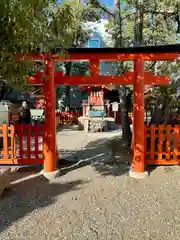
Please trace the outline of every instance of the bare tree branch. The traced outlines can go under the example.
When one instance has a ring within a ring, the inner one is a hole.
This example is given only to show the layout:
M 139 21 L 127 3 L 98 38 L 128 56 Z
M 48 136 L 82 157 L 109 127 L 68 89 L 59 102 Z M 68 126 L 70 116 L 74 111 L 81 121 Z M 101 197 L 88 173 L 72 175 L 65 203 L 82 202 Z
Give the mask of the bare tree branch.
M 151 71 L 154 66 L 155 66 L 156 62 L 157 61 L 153 62 L 151 66 L 149 66 L 149 69 L 151 69 Z
M 175 19 L 178 25 L 177 28 L 177 33 L 179 33 L 180 31 L 180 21 L 179 21 L 180 19 L 178 15 L 178 11 L 176 10 L 172 11 L 156 10 L 150 10 L 145 8 L 144 10 L 144 14 L 151 14 L 149 13 L 156 15 L 160 14 L 166 16 L 175 16 Z M 99 1 L 97 0 L 89 0 L 89 3 L 95 7 L 98 8 L 102 9 L 101 10 L 114 18 L 115 18 L 115 13 L 110 12 L 105 6 L 101 5 Z M 136 12 L 132 12 L 134 13 L 130 13 L 126 15 L 121 18 L 121 21 L 123 21 L 136 14 Z

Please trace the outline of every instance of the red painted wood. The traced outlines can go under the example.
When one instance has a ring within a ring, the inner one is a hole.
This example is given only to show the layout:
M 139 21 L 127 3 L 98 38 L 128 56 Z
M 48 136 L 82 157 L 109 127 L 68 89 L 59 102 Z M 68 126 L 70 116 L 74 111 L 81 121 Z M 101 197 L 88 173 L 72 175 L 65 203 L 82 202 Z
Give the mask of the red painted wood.
M 91 59 L 93 60 L 90 60 L 89 70 L 90 70 L 91 77 L 95 77 L 99 76 L 99 60 L 95 59 Z
M 17 126 L 17 133 L 19 148 L 19 154 L 21 159 L 23 159 L 23 126 L 24 125 L 20 124 L 18 125 Z
M 27 144 L 27 158 L 30 159 L 31 159 L 31 125 L 25 125 L 26 129 Z
M 42 129 L 38 129 L 38 124 L 36 121 L 36 124 L 34 126 L 34 141 L 35 139 L 34 146 L 34 150 L 35 148 L 34 152 L 35 158 L 39 159 L 37 158 L 39 158 L 38 154 L 39 150 L 39 143 L 38 145 L 39 139 L 39 131 Z
M 38 136 L 42 136 L 43 139 L 44 137 L 44 125 L 38 125 L 32 126 L 28 124 L 20 124 L 16 122 L 13 127 L 13 125 L 12 124 L 9 128 L 9 132 L 10 130 L 9 136 L 11 139 L 11 146 L 12 152 L 11 156 L 7 156 L 2 159 L 0 159 L 0 164 L 20 164 L 24 165 L 39 164 L 43 164 L 44 159 L 42 150 L 39 150 L 39 145 L 38 141 L 37 144 L 32 142 L 31 139 L 34 135 L 36 140 Z M 18 142 L 18 149 L 16 149 L 15 142 L 15 138 L 17 138 Z M 27 146 L 27 150 L 23 149 L 23 145 Z M 33 150 L 31 147 L 31 145 L 36 148 Z M 41 153 L 42 158 L 38 158 Z M 23 137 L 25 137 L 24 139 L 24 145 L 23 143 Z M 35 153 L 36 155 L 38 157 L 35 157 Z M 34 158 L 31 156 L 34 155 Z
M 180 137 L 180 126 L 177 125 L 173 127 L 174 126 L 168 125 L 151 125 L 150 127 L 145 125 L 145 138 L 150 137 L 151 139 L 151 144 L 147 151 L 146 150 L 145 160 L 145 164 L 154 165 L 178 165 L 180 164 L 180 160 L 179 158 L 180 154 L 180 150 L 178 148 L 178 140 Z M 158 146 L 157 148 L 155 144 L 157 138 L 158 140 Z M 165 148 L 162 148 L 162 144 L 165 140 Z M 172 141 L 173 138 L 173 143 Z M 172 156 L 173 158 L 170 157 Z
M 136 78 L 135 81 L 133 91 L 134 100 L 133 109 L 134 118 L 133 125 L 133 139 L 134 143 L 132 167 L 132 171 L 135 172 L 139 173 L 144 172 L 144 156 L 145 158 L 144 149 L 145 144 L 144 139 L 144 78 L 145 80 L 144 71 L 144 61 L 140 59 L 134 62 L 134 70 Z
M 84 84 L 91 85 L 106 85 L 111 84 L 116 85 L 133 85 L 134 83 L 134 72 L 125 72 L 123 76 L 92 76 L 94 77 L 88 76 L 64 76 L 59 72 L 55 72 L 55 84 L 58 85 L 86 85 Z M 169 83 L 169 77 L 165 76 L 155 76 L 150 72 L 145 72 L 145 84 L 150 85 L 168 85 Z M 27 77 L 27 80 L 29 84 L 33 85 L 37 84 L 38 85 L 42 84 L 42 77 L 43 73 L 38 71 L 34 77 Z
M 178 151 L 179 147 L 179 142 L 178 144 L 180 133 L 179 135 L 180 131 L 179 127 L 180 129 L 179 125 L 177 125 L 175 126 L 174 135 L 174 159 L 178 159 L 178 155 L 179 149 Z
M 57 158 L 56 151 L 56 113 L 55 115 L 56 109 L 56 87 L 54 81 L 54 63 L 51 58 L 51 60 L 46 61 L 45 68 L 46 75 L 47 77 L 47 81 L 45 82 L 44 91 L 46 99 L 45 113 L 46 125 L 46 131 L 47 135 L 45 139 L 44 148 L 44 156 L 45 154 L 44 163 L 44 171 L 47 172 L 51 172 L 55 170 L 56 168 L 56 156 Z
M 117 111 L 119 112 L 116 112 L 116 114 L 115 123 L 121 125 L 121 112 Z M 114 117 L 114 112 L 113 111 L 109 111 L 109 117 L 115 118 Z M 128 116 L 129 125 L 130 124 L 132 124 L 133 123 L 132 118 L 133 117 Z
M 44 161 L 42 157 L 42 159 L 36 159 L 20 158 L 16 157 L 18 158 L 12 159 L 13 158 L 4 159 L 0 159 L 0 164 L 5 165 L 5 164 L 12 165 L 36 165 L 43 164 Z
M 47 59 L 51 59 L 54 61 L 70 61 L 81 60 L 79 61 L 86 60 L 91 60 L 118 61 L 133 61 L 137 59 L 141 59 L 147 61 L 163 61 L 174 60 L 178 57 L 178 53 L 174 53 L 168 52 L 166 53 L 97 53 L 76 53 L 66 54 L 63 56 L 52 55 L 50 54 L 26 53 L 18 54 L 16 57 L 16 61 L 23 61 L 27 60 L 34 61 L 44 61 Z
M 79 112 L 56 112 L 56 116 L 59 116 L 59 123 L 62 124 L 77 124 L 78 116 L 79 118 L 82 114 Z
M 8 159 L 8 152 L 9 154 L 8 147 L 8 132 L 7 125 L 6 124 L 2 124 L 2 128 L 3 138 L 3 151 L 4 159 Z

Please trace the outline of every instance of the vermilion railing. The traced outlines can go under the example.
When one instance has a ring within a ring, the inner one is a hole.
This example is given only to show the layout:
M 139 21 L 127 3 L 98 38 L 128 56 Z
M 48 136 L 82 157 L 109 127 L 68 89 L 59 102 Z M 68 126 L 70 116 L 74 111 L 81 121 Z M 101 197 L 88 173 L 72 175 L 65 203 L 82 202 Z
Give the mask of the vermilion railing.
M 43 150 L 43 146 L 45 135 L 45 129 L 43 124 L 39 124 L 37 123 L 33 125 L 21 124 L 15 123 L 17 124 L 8 126 L 4 124 L 0 126 L 0 164 L 15 164 L 24 165 L 39 164 L 43 164 L 44 160 Z M 145 126 L 145 164 L 154 165 L 173 165 L 180 164 L 180 125 L 173 126 L 167 125 L 152 125 L 150 126 Z
M 117 124 L 121 124 L 121 112 L 117 111 L 119 112 L 116 112 L 116 115 L 114 115 L 114 112 L 113 111 L 109 111 L 109 115 L 110 117 L 114 117 L 115 116 L 115 123 Z M 129 124 L 132 124 L 133 121 L 132 120 L 133 113 L 128 113 L 129 120 Z
M 82 116 L 82 113 L 80 112 L 56 112 L 56 116 L 58 117 L 57 120 L 59 123 L 60 124 L 77 124 L 78 120 L 78 117 Z
M 166 165 L 173 165 L 180 164 L 180 125 L 173 126 L 167 125 L 152 125 L 150 126 L 145 126 L 145 164 Z
M 0 126 L 0 136 L 1 140 L 0 153 L 0 164 L 21 164 L 19 165 L 43 164 L 44 159 L 43 150 L 44 137 L 45 137 L 44 131 L 45 129 L 43 124 L 27 125 L 29 124 L 17 124 L 8 126 L 4 124 Z

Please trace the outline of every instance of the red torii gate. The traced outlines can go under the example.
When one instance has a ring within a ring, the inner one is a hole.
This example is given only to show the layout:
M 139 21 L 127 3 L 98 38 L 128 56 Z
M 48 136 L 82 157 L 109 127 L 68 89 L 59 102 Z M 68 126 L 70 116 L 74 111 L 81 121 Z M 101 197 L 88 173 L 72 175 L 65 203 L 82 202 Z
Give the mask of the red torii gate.
M 89 48 L 67 49 L 68 55 L 62 56 L 58 56 L 52 53 L 48 54 L 21 54 L 17 60 L 22 61 L 28 60 L 33 61 L 45 61 L 45 72 L 47 80 L 43 82 L 41 77 L 43 73 L 36 73 L 35 77 L 30 77 L 27 81 L 31 84 L 42 84 L 44 87 L 46 102 L 45 114 L 46 120 L 46 137 L 44 151 L 45 156 L 44 167 L 44 172 L 52 172 L 56 170 L 56 116 L 55 112 L 56 108 L 56 84 L 61 85 L 79 85 L 83 84 L 93 85 L 97 84 L 104 85 L 102 84 L 134 85 L 133 94 L 134 92 L 134 101 L 133 105 L 134 113 L 134 134 L 133 132 L 134 139 L 132 169 L 130 172 L 130 176 L 137 178 L 144 178 L 147 174 L 144 170 L 144 93 L 144 84 L 153 85 L 151 84 L 157 85 L 168 84 L 168 77 L 162 76 L 154 76 L 149 72 L 144 72 L 144 61 L 171 61 L 176 59 L 180 49 L 180 45 L 173 45 L 169 46 L 161 46 L 147 47 L 125 48 L 101 48 L 97 49 Z M 59 61 L 78 61 L 89 60 L 91 76 L 63 76 L 63 73 L 54 73 L 54 62 Z M 99 76 L 99 61 L 134 61 L 134 72 L 125 73 L 124 76 Z

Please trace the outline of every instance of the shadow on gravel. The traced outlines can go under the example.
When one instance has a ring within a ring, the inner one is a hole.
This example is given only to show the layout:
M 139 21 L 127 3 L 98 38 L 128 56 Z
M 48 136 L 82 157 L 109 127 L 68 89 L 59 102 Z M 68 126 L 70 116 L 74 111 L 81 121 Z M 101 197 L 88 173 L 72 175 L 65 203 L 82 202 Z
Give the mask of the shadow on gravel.
M 106 138 L 102 138 L 92 142 L 86 145 L 84 149 L 75 151 L 68 151 L 67 154 L 67 159 L 65 156 L 65 159 L 60 159 L 58 162 L 58 166 L 61 170 L 62 175 L 79 168 L 84 167 L 88 165 L 90 165 L 99 173 L 104 176 L 112 175 L 113 176 L 119 176 L 128 173 L 128 165 L 124 162 L 126 162 L 126 156 L 123 155 L 122 160 L 118 161 L 118 163 L 110 159 L 110 154 L 111 150 L 106 147 L 106 143 L 107 139 Z M 117 157 L 121 157 L 121 153 L 119 153 Z M 61 156 L 61 152 L 60 151 L 59 156 Z
M 70 191 L 74 191 L 81 188 L 83 184 L 88 183 L 85 181 L 79 180 L 65 183 L 61 184 L 53 182 L 50 183 L 48 180 L 42 176 L 35 177 L 19 183 L 12 185 L 10 190 L 4 195 L 0 202 L 0 232 L 4 231 L 14 223 L 14 222 L 32 212 L 41 208 L 51 205 L 56 201 L 56 197 L 62 194 Z
M 22 179 L 23 178 L 25 178 L 31 175 L 38 174 L 43 168 L 43 166 L 41 165 L 34 165 L 30 166 L 17 166 L 17 168 L 13 170 L 12 169 L 11 182 Z
M 150 174 L 156 170 L 158 166 L 156 165 L 147 165 L 146 168 L 146 172 L 147 170 L 150 175 L 152 175 Z
M 92 166 L 94 170 L 101 174 L 103 176 L 118 176 L 123 175 L 128 173 L 128 166 L 129 165 L 125 164 L 126 158 L 125 154 L 121 157 L 121 150 L 118 154 L 119 158 L 117 163 L 110 158 L 110 154 L 111 150 L 106 146 L 107 138 L 102 138 L 95 141 L 88 143 L 83 149 L 75 151 L 71 150 L 65 151 L 65 155 L 61 152 L 60 148 L 59 155 L 60 159 L 57 162 L 57 167 L 60 171 L 61 175 L 64 175 L 71 171 L 90 165 Z M 35 166 L 27 166 L 21 167 L 12 174 L 12 181 L 21 180 L 19 179 L 27 177 L 30 175 L 35 174 L 41 171 L 43 167 L 42 165 L 37 165 Z

